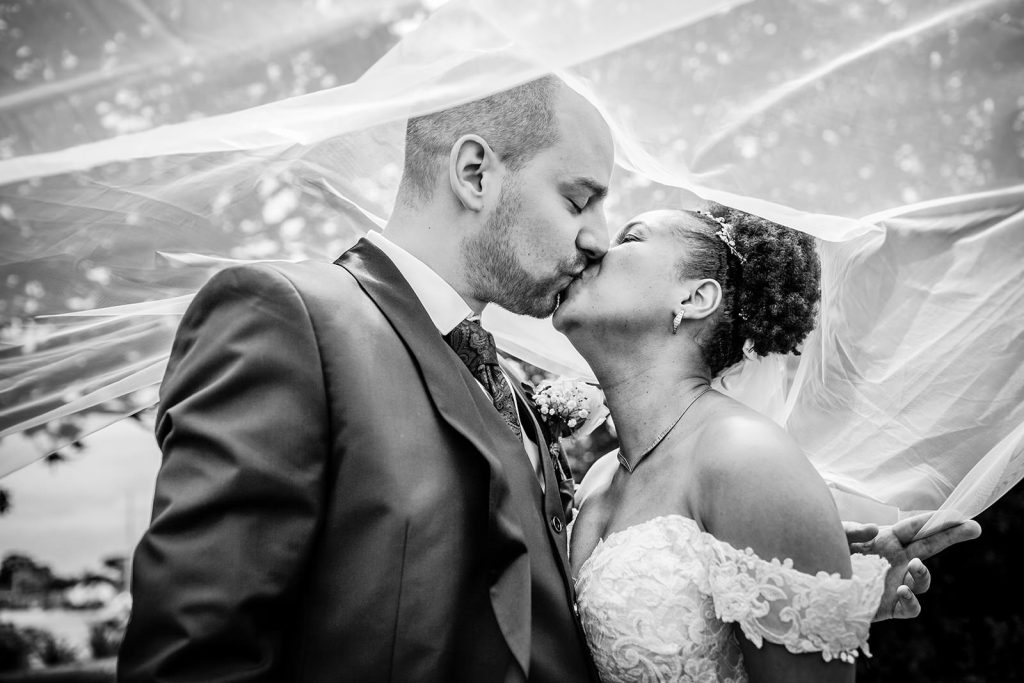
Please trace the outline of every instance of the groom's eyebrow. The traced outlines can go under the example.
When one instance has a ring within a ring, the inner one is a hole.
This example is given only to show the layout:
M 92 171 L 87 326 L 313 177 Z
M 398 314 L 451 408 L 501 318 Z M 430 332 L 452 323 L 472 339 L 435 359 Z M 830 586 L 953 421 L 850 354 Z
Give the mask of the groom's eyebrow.
M 560 191 L 568 193 L 576 193 L 585 192 L 589 194 L 592 199 L 600 201 L 606 197 L 608 189 L 605 185 L 590 177 L 578 176 L 560 183 Z

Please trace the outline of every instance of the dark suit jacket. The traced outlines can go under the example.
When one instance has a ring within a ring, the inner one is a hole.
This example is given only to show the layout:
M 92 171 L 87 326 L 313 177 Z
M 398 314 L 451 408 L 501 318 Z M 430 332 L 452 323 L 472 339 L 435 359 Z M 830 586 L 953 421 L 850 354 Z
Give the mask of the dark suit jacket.
M 596 679 L 574 609 L 562 511 L 550 463 L 546 457 L 547 493 L 543 495 L 523 448 L 436 329 L 396 267 L 377 249 L 363 240 L 334 263 L 247 265 L 220 272 L 201 290 L 181 322 L 161 391 L 156 433 L 165 458 L 157 482 L 152 524 L 134 553 L 134 610 L 119 657 L 121 680 L 444 681 L 583 681 Z

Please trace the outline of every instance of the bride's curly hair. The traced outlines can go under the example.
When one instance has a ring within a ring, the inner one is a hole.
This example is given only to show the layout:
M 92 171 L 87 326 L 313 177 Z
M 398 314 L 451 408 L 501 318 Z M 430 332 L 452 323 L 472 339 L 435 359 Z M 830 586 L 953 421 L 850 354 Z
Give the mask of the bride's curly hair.
M 713 376 L 742 359 L 745 342 L 750 339 L 757 355 L 795 352 L 816 324 L 817 305 L 820 299 L 820 264 L 812 236 L 777 224 L 760 217 L 718 204 L 712 204 L 700 212 L 685 212 L 699 219 L 704 229 L 699 231 L 683 230 L 680 234 L 692 243 L 684 263 L 680 264 L 681 276 L 686 279 L 713 278 L 722 286 L 723 303 L 708 327 L 698 335 L 698 344 Z M 735 253 L 716 233 L 723 228 L 715 217 L 729 224 L 735 244 Z

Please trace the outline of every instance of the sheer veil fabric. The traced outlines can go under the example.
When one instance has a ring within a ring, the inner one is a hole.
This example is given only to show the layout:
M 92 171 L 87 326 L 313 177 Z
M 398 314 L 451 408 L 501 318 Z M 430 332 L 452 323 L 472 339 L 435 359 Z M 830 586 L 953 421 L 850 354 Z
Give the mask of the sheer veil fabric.
M 798 0 L 653 0 L 640 4 L 609 0 L 452 1 L 438 8 L 356 81 L 259 107 L 0 162 L 0 275 L 7 284 L 0 366 L 0 436 L 36 429 L 36 449 L 4 454 L 0 474 L 9 472 L 62 445 L 61 429 L 38 433 L 39 426 L 72 419 L 86 433 L 154 402 L 176 323 L 195 291 L 217 270 L 235 262 L 333 257 L 388 216 L 400 176 L 405 119 L 492 93 L 553 71 L 597 105 L 614 131 L 617 163 L 608 209 L 611 226 L 645 209 L 718 200 L 818 237 L 823 267 L 821 319 L 799 358 L 750 359 L 718 381 L 724 388 L 783 423 L 834 487 L 847 517 L 886 521 L 911 511 L 943 509 L 942 522 L 976 515 L 1021 478 L 1024 468 L 1024 173 L 1024 6 L 1009 0 L 873 0 L 805 3 Z M 494 308 L 483 320 L 505 350 L 560 374 L 589 377 L 587 365 L 547 321 L 525 320 Z

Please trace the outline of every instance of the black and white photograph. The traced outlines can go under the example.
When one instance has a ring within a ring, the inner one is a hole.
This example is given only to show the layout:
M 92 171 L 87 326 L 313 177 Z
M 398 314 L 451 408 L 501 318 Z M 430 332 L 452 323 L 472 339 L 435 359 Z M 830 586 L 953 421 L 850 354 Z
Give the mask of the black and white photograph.
M 1024 590 L 1019 564 L 1024 522 L 1024 10 L 1022 0 L 0 0 L 0 683 L 436 681 L 571 683 L 1002 683 L 1024 679 Z

